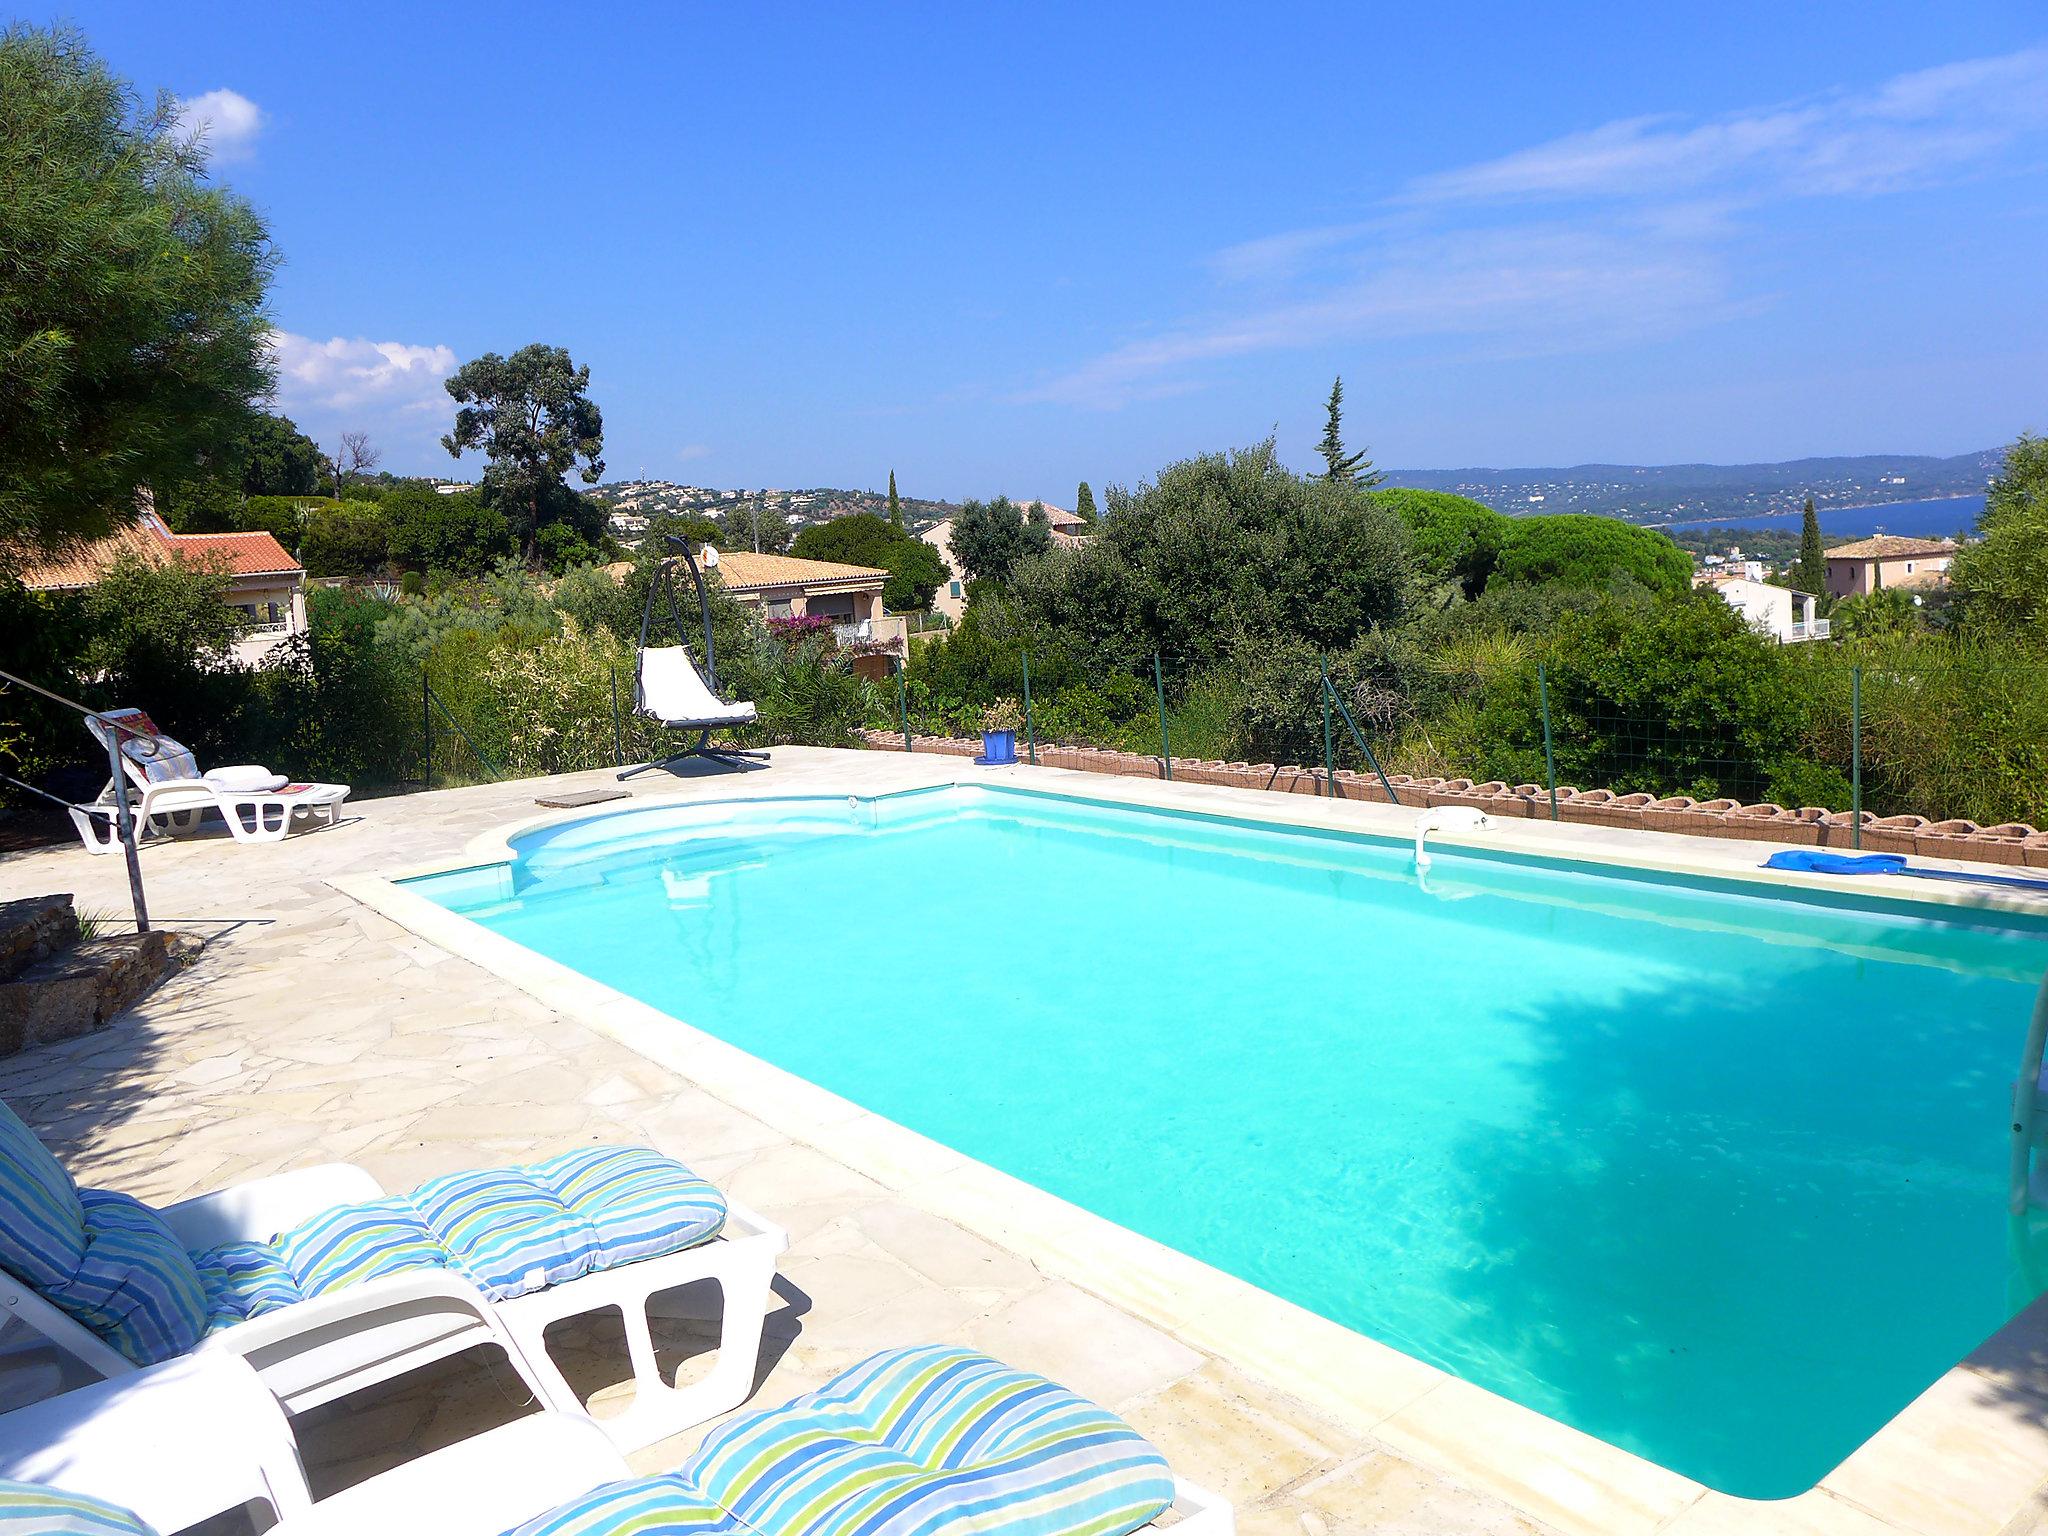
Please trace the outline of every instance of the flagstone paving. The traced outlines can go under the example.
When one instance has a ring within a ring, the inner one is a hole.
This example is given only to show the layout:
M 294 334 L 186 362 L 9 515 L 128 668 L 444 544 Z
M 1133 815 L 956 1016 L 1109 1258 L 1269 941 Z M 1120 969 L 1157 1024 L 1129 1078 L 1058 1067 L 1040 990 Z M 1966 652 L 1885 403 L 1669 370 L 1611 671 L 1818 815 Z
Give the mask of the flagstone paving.
M 1055 1377 L 1124 1414 L 1158 1443 L 1178 1471 L 1233 1498 L 1246 1535 L 1549 1531 L 1492 1496 L 1463 1486 L 1335 1423 L 1255 1377 L 888 1190 L 474 966 L 439 950 L 327 885 L 333 876 L 382 873 L 457 851 L 474 835 L 532 813 L 537 792 L 610 784 L 606 772 L 355 802 L 342 825 L 263 846 L 205 838 L 146 847 L 142 859 L 153 918 L 209 939 L 202 958 L 106 1031 L 0 1061 L 0 1092 L 84 1178 L 159 1202 L 319 1160 L 355 1160 L 393 1188 L 466 1166 L 524 1160 L 599 1141 L 646 1142 L 682 1159 L 791 1232 L 763 1348 L 754 1404 L 781 1402 L 883 1346 L 958 1340 Z M 303 1417 L 297 1427 L 315 1479 L 329 1489 L 523 1411 L 516 1378 L 491 1361 L 461 1358 L 403 1385 Z M 70 890 L 85 913 L 126 914 L 123 864 L 73 847 L 0 857 L 0 898 Z M 951 779 L 959 766 L 946 760 L 780 749 L 762 781 L 784 788 L 886 764 L 890 786 Z M 599 1318 L 578 1322 L 562 1338 L 564 1365 L 602 1413 L 630 1389 L 616 1333 Z M 632 780 L 636 793 L 717 793 L 731 777 Z M 674 1465 L 695 1442 L 691 1434 L 637 1455 L 646 1471 Z M 663 1340 L 681 1358 L 704 1325 L 679 1317 Z

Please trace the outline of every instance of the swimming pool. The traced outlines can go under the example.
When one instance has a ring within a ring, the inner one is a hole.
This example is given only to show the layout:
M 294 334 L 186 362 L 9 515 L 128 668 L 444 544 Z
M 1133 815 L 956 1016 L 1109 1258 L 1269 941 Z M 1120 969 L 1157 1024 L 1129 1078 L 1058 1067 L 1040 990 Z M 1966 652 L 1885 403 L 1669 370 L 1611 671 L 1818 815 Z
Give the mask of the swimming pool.
M 865 799 L 806 798 L 630 810 L 521 836 L 513 862 L 408 883 L 412 892 L 943 1143 L 1466 1379 L 1729 1493 L 1779 1498 L 1805 1489 L 2042 1288 L 2004 1212 L 2007 1086 L 2048 946 L 2042 921 L 1437 847 L 1424 885 L 1407 849 L 1383 841 L 977 786 Z

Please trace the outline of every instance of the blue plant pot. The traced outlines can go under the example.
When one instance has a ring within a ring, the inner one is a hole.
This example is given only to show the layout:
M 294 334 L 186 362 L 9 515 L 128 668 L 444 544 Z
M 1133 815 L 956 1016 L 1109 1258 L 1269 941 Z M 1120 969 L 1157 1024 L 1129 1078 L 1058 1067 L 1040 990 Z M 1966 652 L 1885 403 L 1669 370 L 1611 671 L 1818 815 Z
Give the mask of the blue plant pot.
M 983 753 L 979 761 L 992 765 L 1011 764 L 1016 762 L 1016 732 L 1012 730 L 982 731 Z

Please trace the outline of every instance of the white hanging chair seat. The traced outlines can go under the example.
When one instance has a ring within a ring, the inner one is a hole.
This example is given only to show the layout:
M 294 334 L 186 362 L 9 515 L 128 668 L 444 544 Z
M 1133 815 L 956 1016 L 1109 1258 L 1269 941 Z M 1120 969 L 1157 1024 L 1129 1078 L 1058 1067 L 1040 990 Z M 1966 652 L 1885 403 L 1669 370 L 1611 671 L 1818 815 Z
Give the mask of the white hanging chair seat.
M 685 646 L 677 645 L 643 649 L 639 654 L 637 678 L 637 702 L 640 712 L 671 728 L 702 729 L 750 723 L 757 718 L 756 705 L 750 701 L 725 702 L 717 698 L 706 685 Z

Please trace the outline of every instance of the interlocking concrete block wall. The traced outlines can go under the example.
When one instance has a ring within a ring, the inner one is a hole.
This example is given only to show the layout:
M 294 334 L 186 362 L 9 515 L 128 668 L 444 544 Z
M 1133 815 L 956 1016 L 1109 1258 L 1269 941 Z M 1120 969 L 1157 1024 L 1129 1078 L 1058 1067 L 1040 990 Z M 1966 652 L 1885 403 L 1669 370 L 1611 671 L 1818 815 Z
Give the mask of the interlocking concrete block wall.
M 1557 791 L 1557 819 L 1582 824 L 1847 849 L 1856 844 L 1852 814 L 1823 807 L 1786 807 L 1770 803 L 1744 804 L 1729 798 L 1706 800 L 1560 786 Z M 1963 818 L 1934 822 L 1916 814 L 1881 817 L 1863 812 L 1860 850 L 2048 869 L 2048 834 L 2024 822 L 1984 827 Z M 1546 786 L 1392 774 L 1387 778 L 1402 805 L 1463 806 L 1500 816 L 1541 819 L 1551 816 L 1550 794 Z M 1217 761 L 1174 757 L 1175 781 L 1319 796 L 1328 790 L 1322 770 L 1298 765 Z M 1040 744 L 1039 765 L 1126 776 L 1164 778 L 1160 756 L 1089 747 Z M 1338 798 L 1387 804 L 1389 794 L 1376 774 L 1337 770 L 1334 788 Z M 982 751 L 978 739 L 913 736 L 913 750 L 972 758 Z M 865 745 L 876 750 L 904 750 L 901 733 L 864 731 Z

